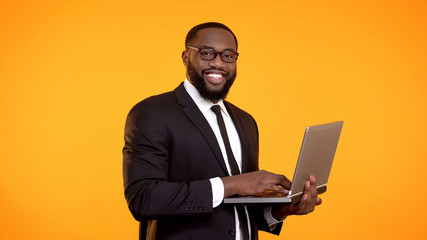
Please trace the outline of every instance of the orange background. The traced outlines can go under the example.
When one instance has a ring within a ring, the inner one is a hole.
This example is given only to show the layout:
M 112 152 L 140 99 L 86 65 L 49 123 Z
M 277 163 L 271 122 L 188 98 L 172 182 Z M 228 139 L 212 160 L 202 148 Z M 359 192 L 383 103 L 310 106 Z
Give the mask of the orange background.
M 136 103 L 146 97 L 174 89 L 185 78 L 185 70 L 180 58 L 186 33 L 194 25 L 208 21 L 218 21 L 227 24 L 239 38 L 238 76 L 228 99 L 249 112 L 256 118 L 260 129 L 261 167 L 292 177 L 305 126 L 338 120 L 345 122 L 324 202 L 312 215 L 287 219 L 280 237 L 262 234 L 261 239 L 295 239 L 303 237 L 314 239 L 420 239 L 426 237 L 427 204 L 426 179 L 426 109 L 427 3 L 423 1 L 211 1 L 22 1 L 2 0 L 0 4 L 0 165 L 0 239 L 137 239 L 138 225 L 127 209 L 122 187 L 122 154 L 124 121 L 128 111 Z

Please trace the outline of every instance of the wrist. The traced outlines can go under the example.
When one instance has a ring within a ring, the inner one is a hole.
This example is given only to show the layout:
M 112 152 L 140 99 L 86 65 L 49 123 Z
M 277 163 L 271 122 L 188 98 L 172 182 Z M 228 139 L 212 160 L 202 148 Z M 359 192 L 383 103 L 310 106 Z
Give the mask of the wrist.
M 238 194 L 238 184 L 235 184 L 239 182 L 232 178 L 236 178 L 236 176 L 227 176 L 229 177 L 224 177 L 220 179 L 222 180 L 224 187 L 224 198 L 232 196 Z
M 288 216 L 292 214 L 288 211 L 287 212 L 287 208 L 283 206 L 273 206 L 271 210 L 271 214 L 273 218 L 278 220 L 281 221 L 283 220 Z

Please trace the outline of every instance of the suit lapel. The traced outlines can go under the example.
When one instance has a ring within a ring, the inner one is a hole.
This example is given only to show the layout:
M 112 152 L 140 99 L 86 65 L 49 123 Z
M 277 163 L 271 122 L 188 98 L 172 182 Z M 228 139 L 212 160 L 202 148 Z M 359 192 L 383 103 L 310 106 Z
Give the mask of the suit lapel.
M 177 103 L 183 106 L 182 111 L 192 122 L 199 130 L 202 134 L 208 143 L 211 149 L 223 170 L 226 175 L 229 175 L 226 166 L 216 137 L 209 124 L 205 118 L 187 92 L 182 84 L 177 87 L 174 91 L 177 98 Z

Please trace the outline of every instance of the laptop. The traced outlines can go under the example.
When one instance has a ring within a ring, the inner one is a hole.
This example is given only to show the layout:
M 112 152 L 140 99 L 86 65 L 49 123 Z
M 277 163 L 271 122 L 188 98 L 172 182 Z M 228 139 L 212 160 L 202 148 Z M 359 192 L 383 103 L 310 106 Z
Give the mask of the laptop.
M 326 191 L 326 187 L 339 139 L 343 124 L 343 121 L 339 121 L 325 124 L 307 127 L 305 133 L 303 141 L 289 194 L 286 195 L 281 193 L 270 191 L 249 196 L 239 196 L 237 195 L 224 199 L 224 204 L 276 204 L 297 203 L 302 199 L 305 183 L 310 175 L 314 175 L 316 178 L 316 183 L 318 194 L 324 193 Z

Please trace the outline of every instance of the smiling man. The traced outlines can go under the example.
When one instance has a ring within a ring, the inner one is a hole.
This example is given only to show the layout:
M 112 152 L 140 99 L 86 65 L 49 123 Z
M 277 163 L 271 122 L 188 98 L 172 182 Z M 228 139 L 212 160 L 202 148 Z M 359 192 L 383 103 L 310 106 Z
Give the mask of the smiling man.
M 200 54 L 190 54 L 186 51 L 183 52 L 183 62 L 187 69 L 187 78 L 197 89 L 202 97 L 215 103 L 219 100 L 225 98 L 236 77 L 236 61 L 238 56 L 237 49 L 237 41 L 232 33 L 222 28 L 207 28 L 197 31 L 191 31 L 186 40 L 186 50 L 194 50 Z M 217 46 L 220 44 L 224 45 L 219 49 L 223 49 L 222 52 L 216 50 L 212 46 Z M 192 34 L 197 34 L 198 36 L 195 40 Z M 189 59 L 189 55 L 191 56 L 191 62 Z M 191 45 L 199 46 L 198 48 Z M 216 57 L 218 53 L 219 57 Z
M 234 33 L 225 25 L 213 22 L 196 25 L 187 34 L 182 59 L 186 69 L 186 79 L 173 91 L 145 99 L 132 108 L 127 118 L 125 129 L 125 145 L 123 149 L 123 167 L 125 195 L 130 211 L 140 223 L 140 239 L 258 239 L 258 229 L 279 235 L 283 220 L 289 215 L 298 215 L 310 213 L 322 201 L 318 198 L 314 177 L 310 176 L 306 183 L 303 197 L 300 203 L 292 205 L 273 206 L 253 206 L 249 207 L 226 205 L 222 203 L 224 198 L 234 195 L 251 195 L 269 190 L 287 193 L 291 183 L 285 176 L 258 170 L 258 132 L 255 120 L 247 113 L 224 100 L 236 77 L 237 51 L 238 43 Z

